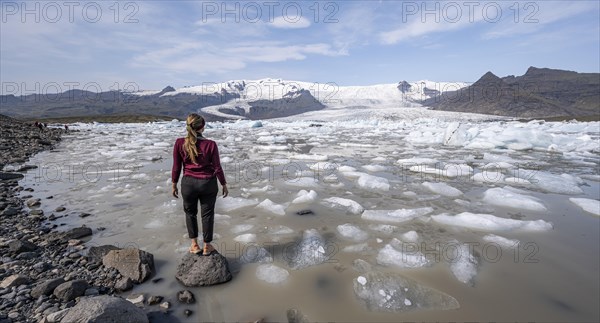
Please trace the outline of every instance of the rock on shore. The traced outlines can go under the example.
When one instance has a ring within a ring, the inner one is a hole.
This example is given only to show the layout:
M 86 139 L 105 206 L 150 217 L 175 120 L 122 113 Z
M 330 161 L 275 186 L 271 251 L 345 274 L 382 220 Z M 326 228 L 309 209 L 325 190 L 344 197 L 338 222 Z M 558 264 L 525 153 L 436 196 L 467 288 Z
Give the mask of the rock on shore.
M 214 252 L 210 255 L 206 256 L 191 254 L 184 256 L 177 268 L 176 277 L 182 284 L 189 287 L 200 286 L 208 286 L 223 283 L 230 281 L 232 277 L 227 260 L 226 258 L 217 252 Z

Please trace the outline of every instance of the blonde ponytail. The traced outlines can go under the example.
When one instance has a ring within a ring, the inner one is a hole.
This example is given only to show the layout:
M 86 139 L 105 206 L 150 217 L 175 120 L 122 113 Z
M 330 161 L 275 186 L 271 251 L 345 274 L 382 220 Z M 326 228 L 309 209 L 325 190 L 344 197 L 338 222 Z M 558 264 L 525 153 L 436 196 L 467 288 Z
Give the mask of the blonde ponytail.
M 197 163 L 198 150 L 196 145 L 198 138 L 197 131 L 203 128 L 205 124 L 205 120 L 198 114 L 193 113 L 187 116 L 186 125 L 187 135 L 185 139 L 183 147 L 189 157 L 194 164 L 198 164 Z

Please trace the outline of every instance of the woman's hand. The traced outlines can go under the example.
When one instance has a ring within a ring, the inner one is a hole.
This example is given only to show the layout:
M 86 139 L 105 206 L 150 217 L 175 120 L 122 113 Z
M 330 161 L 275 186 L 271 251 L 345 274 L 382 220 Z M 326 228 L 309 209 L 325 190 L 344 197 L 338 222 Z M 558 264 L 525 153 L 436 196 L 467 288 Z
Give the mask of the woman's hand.
M 177 183 L 172 183 L 172 193 L 173 197 L 178 198 L 178 192 Z
M 228 189 L 226 184 L 224 185 L 222 185 L 223 191 L 223 198 L 227 197 L 228 195 Z

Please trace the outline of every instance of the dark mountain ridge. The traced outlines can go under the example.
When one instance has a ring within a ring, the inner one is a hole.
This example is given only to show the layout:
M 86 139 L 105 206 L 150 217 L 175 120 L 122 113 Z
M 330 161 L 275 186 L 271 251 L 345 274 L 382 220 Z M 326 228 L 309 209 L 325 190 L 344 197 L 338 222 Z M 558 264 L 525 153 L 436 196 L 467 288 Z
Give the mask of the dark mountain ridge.
M 448 92 L 424 101 L 424 105 L 436 110 L 465 112 L 529 118 L 570 117 L 599 116 L 600 112 L 600 73 L 583 73 L 545 68 L 530 67 L 523 76 L 509 76 L 501 78 L 488 71 L 477 81 L 470 86 L 457 91 Z

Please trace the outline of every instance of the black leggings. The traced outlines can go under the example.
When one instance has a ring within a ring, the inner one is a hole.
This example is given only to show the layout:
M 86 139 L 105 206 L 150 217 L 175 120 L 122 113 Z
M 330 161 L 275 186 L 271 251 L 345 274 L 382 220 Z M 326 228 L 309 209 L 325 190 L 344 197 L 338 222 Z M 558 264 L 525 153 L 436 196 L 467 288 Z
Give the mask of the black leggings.
M 183 176 L 181 184 L 181 192 L 183 200 L 183 204 L 186 217 L 186 224 L 189 238 L 193 239 L 198 237 L 198 221 L 197 217 L 198 209 L 198 201 L 200 201 L 201 207 L 201 213 L 203 237 L 203 241 L 207 243 L 211 242 L 213 238 L 214 214 L 214 210 L 218 189 L 216 176 L 210 179 L 199 179 L 188 176 Z

